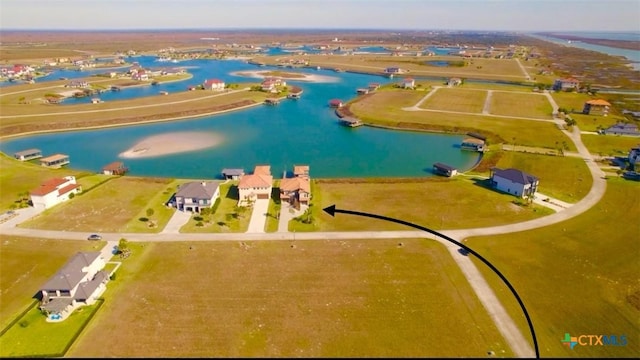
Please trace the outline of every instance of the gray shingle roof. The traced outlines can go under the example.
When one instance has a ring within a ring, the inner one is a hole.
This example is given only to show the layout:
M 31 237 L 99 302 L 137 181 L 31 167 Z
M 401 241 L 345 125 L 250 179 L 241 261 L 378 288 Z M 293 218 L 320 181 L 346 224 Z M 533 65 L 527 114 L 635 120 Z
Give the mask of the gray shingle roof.
M 179 190 L 176 194 L 176 197 L 192 198 L 201 199 L 211 199 L 217 189 L 219 184 L 216 182 L 189 182 L 180 186 Z
M 515 183 L 526 185 L 536 183 L 539 179 L 534 176 L 519 170 L 511 168 L 502 170 L 498 168 L 493 168 L 494 175 L 507 179 Z
M 244 175 L 244 170 L 239 168 L 226 168 L 222 170 L 222 174 L 226 176 L 239 176 Z
M 55 274 L 40 288 L 43 290 L 65 290 L 69 291 L 78 285 L 85 275 L 85 273 L 81 270 L 95 261 L 101 254 L 100 252 L 78 252 Z
M 99 271 L 94 277 L 91 281 L 84 282 L 80 284 L 74 296 L 74 299 L 79 300 L 84 300 L 88 299 L 103 282 L 108 278 L 108 273 L 104 271 Z

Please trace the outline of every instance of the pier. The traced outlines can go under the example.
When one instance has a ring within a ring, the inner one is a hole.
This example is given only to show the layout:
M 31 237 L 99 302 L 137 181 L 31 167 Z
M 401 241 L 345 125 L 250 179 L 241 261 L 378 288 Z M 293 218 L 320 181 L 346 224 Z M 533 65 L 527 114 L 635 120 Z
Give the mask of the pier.
M 274 98 L 266 98 L 264 102 L 265 105 L 278 105 L 280 103 L 280 99 Z

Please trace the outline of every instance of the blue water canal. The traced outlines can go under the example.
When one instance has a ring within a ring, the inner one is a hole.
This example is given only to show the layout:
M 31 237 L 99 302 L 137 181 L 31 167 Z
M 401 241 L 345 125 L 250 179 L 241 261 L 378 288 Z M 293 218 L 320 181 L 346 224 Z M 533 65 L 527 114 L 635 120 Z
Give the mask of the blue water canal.
M 118 155 L 148 136 L 187 131 L 212 132 L 220 135 L 225 139 L 220 145 L 202 150 L 147 158 L 124 159 L 131 175 L 185 178 L 215 178 L 224 167 L 242 168 L 250 172 L 256 164 L 270 164 L 274 175 L 278 178 L 283 171 L 290 170 L 294 164 L 309 164 L 311 175 L 318 178 L 357 177 L 419 177 L 432 176 L 431 170 L 433 162 L 443 162 L 464 171 L 478 162 L 479 154 L 460 150 L 462 136 L 399 131 L 367 127 L 351 128 L 340 126 L 332 109 L 326 105 L 331 98 L 347 100 L 355 96 L 355 90 L 372 82 L 385 83 L 392 80 L 379 76 L 336 72 L 328 70 L 285 69 L 292 72 L 296 71 L 332 77 L 332 81 L 315 83 L 287 80 L 289 84 L 300 86 L 304 91 L 301 100 L 286 100 L 275 106 L 260 106 L 219 115 L 186 120 L 94 130 L 52 133 L 2 140 L 0 150 L 10 156 L 15 152 L 31 148 L 40 148 L 45 156 L 60 153 L 70 155 L 71 167 L 97 172 L 106 164 L 119 159 Z M 155 62 L 156 57 L 139 57 L 135 58 L 144 68 L 185 66 L 194 78 L 173 83 L 124 89 L 118 92 L 107 92 L 99 95 L 103 102 L 145 96 L 158 96 L 159 91 L 177 92 L 186 90 L 188 86 L 200 84 L 207 78 L 219 78 L 228 83 L 255 82 L 260 80 L 230 75 L 236 71 L 270 70 L 270 67 L 258 67 L 239 60 L 190 60 L 175 64 Z M 69 71 L 50 74 L 50 79 L 86 77 L 90 72 Z M 68 104 L 90 101 L 86 99 L 67 99 Z

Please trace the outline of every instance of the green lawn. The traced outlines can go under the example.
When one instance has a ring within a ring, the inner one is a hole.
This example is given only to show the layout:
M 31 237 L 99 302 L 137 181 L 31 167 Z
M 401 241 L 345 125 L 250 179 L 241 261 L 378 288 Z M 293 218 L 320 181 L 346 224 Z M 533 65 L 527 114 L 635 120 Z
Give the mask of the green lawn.
M 270 215 L 266 217 L 265 230 L 267 232 L 275 232 L 278 230 L 279 222 L 278 217 L 281 209 L 280 192 L 279 185 L 281 180 L 275 180 L 273 184 L 272 191 L 267 212 Z
M 538 229 L 518 233 L 468 239 L 467 244 L 496 266 L 510 281 L 522 299 L 532 319 L 540 347 L 541 357 L 591 357 L 608 358 L 635 357 L 640 351 L 640 283 L 638 276 L 640 272 L 640 248 L 635 244 L 640 235 L 637 223 L 628 220 L 631 214 L 640 214 L 640 188 L 637 183 L 617 178 L 609 178 L 606 195 L 596 206 L 580 216 L 561 223 Z M 574 336 L 585 334 L 626 335 L 628 343 L 625 347 L 577 346 L 571 351 L 559 341 L 567 332 Z M 496 276 L 483 265 L 477 265 L 513 318 L 517 320 L 522 332 L 528 334 L 528 328 L 518 305 L 511 294 Z
M 64 203 L 46 210 L 40 215 L 19 225 L 20 227 L 71 231 L 112 232 L 127 231 L 132 227 L 128 224 L 132 221 L 136 221 L 138 215 L 151 206 L 158 206 L 150 202 L 158 193 L 164 191 L 171 181 L 170 179 L 150 178 L 139 178 L 124 176 L 107 182 L 95 189 L 72 199 Z
M 592 131 L 594 132 L 600 129 L 605 129 L 619 122 L 626 122 L 626 120 L 623 116 L 615 115 L 610 115 L 606 116 L 596 115 L 574 114 L 570 114 L 570 117 L 575 120 L 577 125 L 581 131 Z
M 174 180 L 166 185 L 164 190 L 156 192 L 156 194 L 150 197 L 148 202 L 147 207 L 140 209 L 137 215 L 133 216 L 126 225 L 125 230 L 127 232 L 158 232 L 162 231 L 176 210 L 174 208 L 165 205 L 176 191 L 178 185 L 185 182 L 185 180 Z M 152 215 L 148 215 L 148 209 L 152 209 Z M 141 221 L 145 219 L 149 221 Z
M 363 239 L 340 241 L 305 241 L 292 244 L 288 241 L 200 242 L 172 242 L 141 244 L 125 262 L 116 281 L 117 296 L 110 291 L 103 307 L 68 354 L 74 357 L 345 357 L 483 357 L 490 350 L 503 357 L 513 356 L 466 280 L 442 245 L 429 240 L 403 239 L 400 247 L 397 240 Z M 464 346 L 460 346 L 460 336 L 464 336 Z M 124 318 L 128 326 L 121 326 Z
M 631 148 L 640 145 L 640 138 L 636 137 L 611 135 L 600 135 L 582 134 L 581 138 L 584 144 L 589 150 L 589 152 L 596 155 L 627 156 Z
M 579 158 L 515 152 L 504 152 L 498 161 L 496 166 L 502 169 L 511 168 L 515 168 L 524 171 L 533 175 L 540 179 L 539 191 L 549 196 L 571 203 L 575 203 L 584 197 L 589 191 L 592 185 L 592 177 L 583 159 Z
M 487 96 L 487 91 L 476 89 L 472 90 L 464 88 L 440 88 L 421 105 L 421 108 L 426 109 L 464 112 L 473 113 L 481 113 Z
M 492 114 L 508 116 L 537 118 L 544 119 L 551 119 L 553 110 L 546 96 L 540 94 L 530 93 L 526 93 L 504 92 L 496 91 L 492 93 L 489 112 Z
M 45 282 L 78 251 L 100 251 L 107 243 L 103 241 L 65 241 L 0 235 L 0 329 L 5 327 L 33 301 L 32 297 L 38 292 L 41 285 Z
M 439 230 L 443 229 L 481 227 L 505 224 L 527 220 L 550 214 L 552 211 L 538 206 L 522 207 L 514 204 L 515 197 L 496 192 L 483 186 L 483 181 L 473 181 L 460 177 L 452 179 L 423 179 L 411 181 L 394 179 L 383 180 L 378 182 L 351 180 L 328 180 L 312 182 L 312 208 L 314 223 L 310 225 L 295 221 L 289 222 L 289 230 L 306 231 L 409 230 L 406 226 L 378 220 L 339 214 L 332 218 L 321 210 L 326 207 L 335 204 L 340 208 L 357 211 L 363 211 L 404 220 Z
M 206 233 L 211 232 L 215 233 L 226 232 L 245 232 L 248 228 L 249 223 L 251 216 L 251 209 L 247 207 L 237 207 L 238 199 L 238 189 L 237 187 L 238 181 L 231 181 L 226 183 L 220 184 L 220 197 L 214 206 L 214 212 L 211 216 L 203 217 L 197 214 L 192 215 L 191 219 L 180 229 L 180 233 Z
M 83 329 L 84 325 L 90 320 L 93 313 L 99 309 L 99 303 L 77 309 L 65 320 L 59 323 L 50 323 L 46 322 L 46 318 L 36 306 L 30 310 L 14 325 L 4 334 L 0 338 L 0 356 L 5 357 L 34 357 L 62 355 L 67 349 L 71 342 L 75 340 L 75 336 Z
M 84 177 L 77 179 L 77 183 L 81 185 L 84 193 L 107 181 L 117 178 L 117 176 L 108 175 L 100 174 L 94 174 L 92 175 L 84 176 Z

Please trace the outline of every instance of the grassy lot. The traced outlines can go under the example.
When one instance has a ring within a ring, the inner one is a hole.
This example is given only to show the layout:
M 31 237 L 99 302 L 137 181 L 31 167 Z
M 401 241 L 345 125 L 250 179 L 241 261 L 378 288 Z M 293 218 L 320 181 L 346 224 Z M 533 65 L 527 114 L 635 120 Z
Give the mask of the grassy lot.
M 92 175 L 92 173 L 64 168 L 58 169 L 50 169 L 27 162 L 20 162 L 6 155 L 0 153 L 0 211 L 5 211 L 19 205 L 19 200 L 24 197 L 18 195 L 26 193 L 38 187 L 42 182 L 55 177 L 75 176 L 79 183 L 84 176 Z M 26 198 L 28 201 L 28 194 Z
M 147 244 L 124 263 L 116 280 L 118 288 L 105 294 L 105 305 L 68 354 L 74 357 L 168 356 L 195 357 L 427 357 L 449 356 L 482 357 L 491 349 L 501 356 L 513 356 L 465 279 L 443 246 L 432 241 L 408 239 L 401 243 L 391 240 L 308 241 L 296 242 L 292 248 L 290 242 L 210 242 Z M 464 346 L 460 346 L 460 336 L 464 336 Z M 124 318 L 128 322 L 126 327 L 121 326 Z
M 422 108 L 436 110 L 455 111 L 473 113 L 481 113 L 487 96 L 487 92 L 482 90 L 459 88 L 440 88 L 420 106 Z
M 77 179 L 77 183 L 81 185 L 84 193 L 103 183 L 114 179 L 118 178 L 118 176 L 99 174 L 94 174 L 92 175 L 84 176 L 84 177 Z
M 279 185 L 281 180 L 275 180 L 273 184 L 272 191 L 267 212 L 270 216 L 266 216 L 265 229 L 266 232 L 275 232 L 278 230 L 279 222 L 278 217 L 281 209 L 280 192 Z
M 551 119 L 553 110 L 546 96 L 533 93 L 495 92 L 492 93 L 489 112 L 492 114 L 508 116 L 525 117 L 547 119 Z
M 549 196 L 571 203 L 575 203 L 584 197 L 589 191 L 592 185 L 592 177 L 583 159 L 572 157 L 553 156 L 538 154 L 514 152 L 505 152 L 498 161 L 496 166 L 503 169 L 508 168 L 515 168 L 524 171 L 533 175 L 540 179 L 539 191 Z
M 151 232 L 156 233 L 162 231 L 176 210 L 173 208 L 165 205 L 170 199 L 175 192 L 179 184 L 186 182 L 186 180 L 175 180 L 175 181 L 168 183 L 163 191 L 159 191 L 148 200 L 148 207 L 140 209 L 137 215 L 131 218 L 127 224 L 124 231 L 129 232 Z M 148 212 L 150 208 L 153 212 Z M 148 219 L 148 221 L 143 221 L 144 219 Z
M 604 155 L 627 156 L 631 148 L 640 145 L 640 138 L 627 136 L 605 135 L 600 135 L 582 134 L 581 138 L 585 146 L 589 149 L 590 153 L 599 155 L 600 154 Z
M 568 115 L 576 121 L 577 126 L 579 127 L 581 131 L 596 131 L 600 129 L 600 128 L 605 129 L 619 122 L 626 122 L 626 119 L 622 116 L 614 115 L 610 115 L 606 117 L 598 115 L 572 114 Z
M 39 357 L 45 355 L 51 356 L 63 354 L 78 332 L 82 331 L 83 327 L 91 318 L 93 313 L 99 309 L 99 303 L 81 308 L 74 311 L 65 321 L 58 323 L 47 323 L 46 318 L 36 306 L 24 315 L 19 322 L 10 328 L 0 339 L 0 356 L 5 357 Z
M 334 218 L 324 213 L 322 209 L 333 204 L 338 207 L 356 211 L 363 211 L 396 218 L 415 223 L 438 230 L 466 227 L 479 227 L 499 225 L 528 220 L 550 214 L 551 210 L 537 206 L 523 207 L 514 204 L 515 197 L 495 192 L 482 186 L 482 181 L 475 182 L 461 177 L 452 179 L 428 179 L 412 182 L 395 179 L 382 182 L 367 181 L 333 180 L 317 181 L 312 189 L 313 198 L 312 207 L 314 222 L 312 226 L 295 221 L 290 222 L 289 231 L 308 231 L 408 230 L 406 226 L 383 221 L 340 214 Z
M 638 276 L 640 272 L 639 249 L 633 241 L 639 237 L 638 225 L 623 221 L 631 214 L 640 214 L 640 188 L 637 183 L 610 178 L 604 199 L 593 208 L 578 217 L 555 225 L 514 234 L 498 235 L 468 239 L 467 244 L 496 266 L 515 287 L 526 306 L 534 325 L 542 357 L 586 357 L 611 358 L 634 357 L 640 352 L 640 344 L 637 340 L 640 333 L 640 282 Z M 568 331 L 573 336 L 585 334 L 626 335 L 628 343 L 625 347 L 605 346 L 577 346 L 571 351 L 559 341 Z M 477 265 L 513 318 L 517 320 L 523 333 L 529 332 L 518 304 L 511 294 L 494 274 L 484 266 Z
M 239 199 L 237 185 L 239 181 L 231 181 L 220 185 L 220 197 L 214 206 L 215 211 L 212 215 L 201 220 L 196 219 L 200 215 L 194 214 L 192 217 L 179 231 L 183 233 L 207 233 L 212 232 L 216 233 L 225 232 L 245 232 L 248 228 L 249 223 L 251 216 L 251 209 L 247 207 L 236 207 Z M 198 223 L 202 223 L 202 226 L 197 226 Z
M 520 85 L 516 84 L 509 84 L 493 83 L 481 82 L 465 81 L 462 85 L 458 85 L 457 88 L 470 89 L 488 90 L 509 91 L 513 91 L 527 93 L 531 93 L 533 88 L 531 84 L 524 84 Z
M 549 92 L 560 108 L 564 108 L 570 112 L 581 112 L 583 108 L 586 101 L 598 98 L 589 95 L 585 93 L 569 92 L 553 92 Z
M 0 329 L 4 329 L 7 325 L 33 301 L 32 297 L 38 292 L 40 286 L 45 283 L 48 279 L 78 251 L 99 251 L 105 246 L 105 241 L 67 241 L 0 235 Z
M 46 210 L 38 216 L 19 225 L 20 227 L 70 231 L 115 232 L 131 230 L 130 222 L 135 220 L 140 213 L 150 207 L 157 206 L 151 202 L 158 193 L 164 191 L 171 181 L 170 179 L 150 178 L 139 178 L 124 176 L 105 183 L 98 188 L 85 194 L 80 195 L 62 204 Z M 163 223 L 158 226 L 163 227 Z
M 488 137 L 489 143 L 511 142 L 512 138 L 517 138 L 519 144 L 554 149 L 556 142 L 567 142 L 570 151 L 575 151 L 575 147 L 562 132 L 558 130 L 555 124 L 537 121 L 497 118 L 488 116 L 415 111 L 402 111 L 401 107 L 414 105 L 425 93 L 418 92 L 391 90 L 378 92 L 370 95 L 360 97 L 349 106 L 350 110 L 358 117 L 368 124 L 431 131 L 443 131 L 457 133 L 465 133 L 471 131 L 482 133 Z M 413 98 L 402 100 L 404 94 Z

